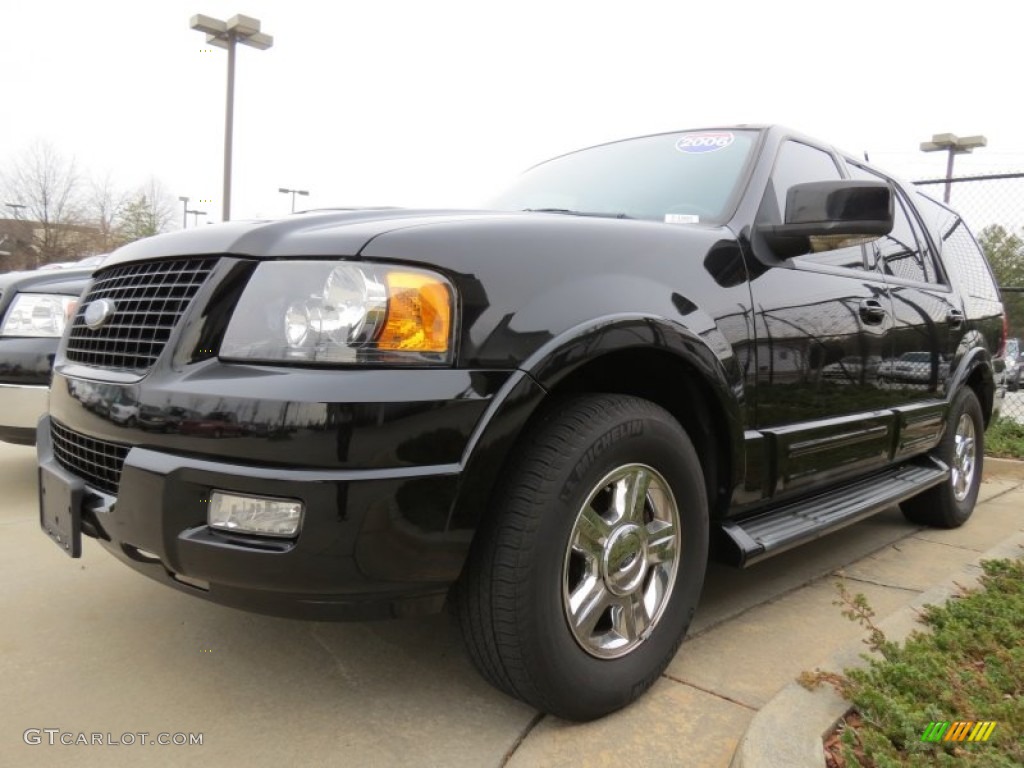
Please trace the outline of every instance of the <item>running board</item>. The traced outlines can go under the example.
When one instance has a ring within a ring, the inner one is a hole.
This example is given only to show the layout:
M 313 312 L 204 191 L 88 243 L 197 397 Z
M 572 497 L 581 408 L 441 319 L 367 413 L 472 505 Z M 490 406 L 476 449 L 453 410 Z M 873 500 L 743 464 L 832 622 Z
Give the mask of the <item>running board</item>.
M 810 498 L 797 501 L 745 520 L 723 522 L 721 528 L 735 546 L 734 559 L 737 565 L 745 567 L 861 520 L 943 482 L 949 477 L 949 468 L 935 458 L 927 457 L 922 461 L 901 465 L 842 486 Z

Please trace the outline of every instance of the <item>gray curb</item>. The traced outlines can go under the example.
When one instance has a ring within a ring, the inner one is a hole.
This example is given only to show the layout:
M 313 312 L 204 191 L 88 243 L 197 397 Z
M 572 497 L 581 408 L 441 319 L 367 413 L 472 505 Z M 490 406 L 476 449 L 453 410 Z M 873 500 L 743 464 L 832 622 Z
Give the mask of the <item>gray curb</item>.
M 852 706 L 827 684 L 810 692 L 794 681 L 775 695 L 752 719 L 733 756 L 730 768 L 823 768 L 825 762 L 823 739 Z M 913 630 L 923 628 L 917 620 L 918 612 L 927 604 L 942 604 L 959 591 L 959 586 L 974 587 L 982 573 L 980 562 L 986 560 L 1021 557 L 1024 553 L 1024 533 L 1020 533 L 982 554 L 959 573 L 920 595 L 912 603 L 878 623 L 887 638 L 896 641 L 903 641 Z M 845 668 L 867 665 L 861 656 L 868 649 L 859 642 L 836 653 L 817 666 L 822 670 L 840 672 Z

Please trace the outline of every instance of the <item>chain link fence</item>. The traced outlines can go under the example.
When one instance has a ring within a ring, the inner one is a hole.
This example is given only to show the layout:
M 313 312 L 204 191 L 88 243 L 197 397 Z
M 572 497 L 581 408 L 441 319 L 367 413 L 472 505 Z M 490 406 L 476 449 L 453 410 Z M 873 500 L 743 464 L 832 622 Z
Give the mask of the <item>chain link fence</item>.
M 1024 172 L 917 181 L 917 187 L 935 200 L 945 200 L 961 215 L 983 247 L 995 274 L 1003 303 L 1007 311 L 1009 329 L 1006 356 L 1007 367 L 1005 380 L 1006 394 L 1002 411 L 1004 420 L 1016 423 L 1013 432 L 1020 443 L 1019 457 L 1024 458 Z

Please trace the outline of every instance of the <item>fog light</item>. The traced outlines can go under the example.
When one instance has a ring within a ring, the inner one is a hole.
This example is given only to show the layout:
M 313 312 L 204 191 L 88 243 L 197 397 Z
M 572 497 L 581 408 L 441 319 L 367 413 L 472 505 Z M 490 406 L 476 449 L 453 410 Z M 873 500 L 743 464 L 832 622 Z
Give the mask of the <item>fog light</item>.
M 214 528 L 232 532 L 281 537 L 295 537 L 299 531 L 303 514 L 303 504 L 296 500 L 237 495 L 218 491 L 214 491 L 211 498 L 207 524 Z

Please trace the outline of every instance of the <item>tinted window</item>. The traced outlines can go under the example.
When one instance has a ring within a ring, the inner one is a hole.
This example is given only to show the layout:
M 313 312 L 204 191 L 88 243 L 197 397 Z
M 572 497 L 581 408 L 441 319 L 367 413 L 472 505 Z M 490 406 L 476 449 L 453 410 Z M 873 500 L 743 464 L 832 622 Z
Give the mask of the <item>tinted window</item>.
M 938 283 L 943 282 L 936 265 L 936 260 L 930 243 L 922 228 L 919 220 L 914 211 L 913 205 L 901 192 L 899 196 L 904 211 L 908 217 L 919 247 L 920 255 L 920 262 L 924 275 L 924 281 L 931 283 Z
M 793 185 L 810 182 L 838 180 L 842 177 L 833 158 L 828 152 L 794 141 L 787 141 L 781 146 L 759 215 L 762 220 L 782 221 L 788 192 Z M 865 252 L 861 245 L 845 246 L 830 239 L 811 238 L 812 253 L 796 258 L 797 263 L 823 264 L 829 266 L 860 269 L 865 268 Z
M 894 226 L 890 234 L 875 241 L 874 248 L 879 265 L 886 274 L 911 281 L 935 283 L 940 281 L 928 241 L 912 213 L 911 209 L 898 189 L 893 185 L 894 203 Z M 849 161 L 848 169 L 852 179 L 892 182 L 883 176 Z
M 793 141 L 787 141 L 781 147 L 775 163 L 767 194 L 776 202 L 777 221 L 782 221 L 786 202 L 786 196 L 789 189 L 796 184 L 818 181 L 840 180 L 841 176 L 834 160 L 831 155 L 814 147 Z
M 942 260 L 948 269 L 956 274 L 962 289 L 968 296 L 991 301 L 999 301 L 1000 297 L 982 250 L 961 218 L 950 209 L 918 192 L 915 197 L 918 208 L 937 240 Z
M 669 221 L 675 216 L 674 224 L 724 220 L 731 212 L 729 207 L 745 174 L 757 131 L 707 131 L 668 134 L 621 141 L 575 152 L 538 165 L 525 173 L 504 192 L 491 201 L 491 207 L 501 210 L 558 209 L 589 213 L 622 214 L 635 218 Z
M 927 273 L 922 263 L 920 247 L 902 202 L 898 196 L 894 201 L 894 226 L 890 233 L 876 241 L 876 247 L 881 265 L 885 273 L 899 278 L 921 282 L 928 282 Z

